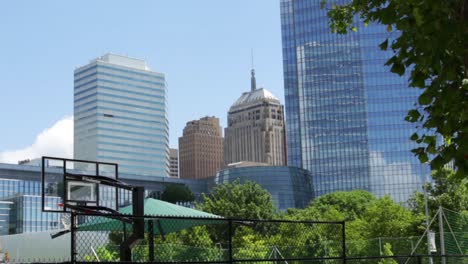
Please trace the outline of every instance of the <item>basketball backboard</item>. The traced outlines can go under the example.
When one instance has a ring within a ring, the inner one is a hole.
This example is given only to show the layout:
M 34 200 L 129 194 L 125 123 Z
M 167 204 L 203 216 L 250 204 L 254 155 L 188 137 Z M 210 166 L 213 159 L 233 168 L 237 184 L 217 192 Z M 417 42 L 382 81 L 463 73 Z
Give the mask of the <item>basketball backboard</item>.
M 74 206 L 102 206 L 117 211 L 119 206 L 118 187 L 112 184 L 118 181 L 118 165 L 114 163 L 100 162 L 69 159 L 50 157 L 42 157 L 42 210 L 46 212 L 67 212 Z M 47 199 L 52 196 L 56 199 Z

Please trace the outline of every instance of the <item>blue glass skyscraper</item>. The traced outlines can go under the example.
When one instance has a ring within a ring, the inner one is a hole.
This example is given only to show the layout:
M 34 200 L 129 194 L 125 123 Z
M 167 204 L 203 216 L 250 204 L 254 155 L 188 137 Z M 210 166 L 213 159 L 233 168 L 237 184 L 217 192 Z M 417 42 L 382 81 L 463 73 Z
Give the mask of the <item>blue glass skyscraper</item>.
M 84 66 L 77 68 L 74 74 L 74 158 L 79 159 L 105 161 L 119 164 L 119 172 L 132 175 L 144 180 L 150 180 L 155 177 L 167 177 L 169 159 L 167 105 L 167 94 L 164 75 L 150 70 L 145 61 L 128 57 L 111 54 L 106 54 Z
M 411 193 L 420 188 L 425 175 L 429 173 L 428 167 L 420 164 L 410 151 L 415 146 L 409 138 L 414 131 L 413 125 L 404 121 L 407 111 L 413 106 L 419 91 L 408 88 L 407 76 L 400 77 L 389 72 L 389 68 L 384 65 L 390 54 L 380 50 L 378 46 L 382 41 L 399 33 L 389 33 L 384 26 L 374 24 L 358 26 L 358 31 L 342 35 L 333 34 L 330 29 L 326 9 L 321 9 L 320 0 L 281 0 L 281 14 L 287 133 L 288 153 L 288 165 L 302 167 L 309 170 L 313 177 L 316 196 L 335 191 L 358 189 L 368 190 L 379 196 L 390 194 L 396 201 L 405 201 Z M 338 4 L 348 2 L 345 0 L 338 0 Z

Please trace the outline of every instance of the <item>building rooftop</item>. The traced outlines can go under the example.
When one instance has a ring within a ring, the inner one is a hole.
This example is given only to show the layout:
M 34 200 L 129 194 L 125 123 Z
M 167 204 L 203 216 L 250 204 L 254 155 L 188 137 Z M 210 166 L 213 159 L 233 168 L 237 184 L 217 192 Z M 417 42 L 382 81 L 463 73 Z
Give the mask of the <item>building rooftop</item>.
M 150 70 L 145 60 L 134 58 L 133 58 L 126 56 L 109 53 L 106 54 L 96 59 L 97 61 L 101 61 L 113 64 L 127 67 L 142 70 Z
M 261 101 L 269 101 L 274 102 L 279 104 L 280 102 L 278 98 L 271 93 L 271 92 L 264 88 L 260 88 L 252 91 L 246 92 L 245 91 L 237 101 L 231 106 L 230 111 L 234 108 L 239 108 L 244 106 L 247 105 Z
M 266 163 L 257 162 L 247 161 L 241 161 L 239 162 L 231 163 L 226 166 L 226 168 L 234 168 L 249 167 L 266 166 L 271 166 L 270 164 Z

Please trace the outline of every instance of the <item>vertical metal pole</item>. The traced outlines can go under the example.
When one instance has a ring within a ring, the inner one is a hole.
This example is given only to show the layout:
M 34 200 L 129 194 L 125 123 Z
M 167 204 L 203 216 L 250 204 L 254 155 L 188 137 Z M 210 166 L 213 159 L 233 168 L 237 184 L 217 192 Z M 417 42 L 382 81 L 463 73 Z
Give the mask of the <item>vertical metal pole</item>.
M 149 261 L 152 262 L 154 261 L 154 253 L 155 255 L 154 248 L 154 224 L 153 219 L 149 219 L 151 220 L 148 220 L 148 240 L 149 246 L 148 244 L 149 256 Z
M 345 264 L 347 263 L 346 250 L 346 242 L 345 225 L 345 221 L 343 221 L 342 226 L 342 240 L 343 256 L 343 263 Z
M 120 204 L 119 197 L 119 192 L 118 188 L 115 188 L 115 200 L 116 204 L 115 207 L 117 211 L 119 208 L 119 202 Z M 119 173 L 118 170 L 118 165 L 115 165 L 115 179 L 117 180 L 119 179 L 118 174 Z
M 96 176 L 99 176 L 99 163 L 95 163 L 96 168 L 95 169 Z M 96 196 L 96 197 L 100 197 L 99 194 L 100 196 L 99 191 L 99 184 L 96 184 L 96 190 L 95 188 Z M 99 201 L 99 199 L 96 199 L 96 206 L 100 206 Z
M 42 207 L 42 211 L 45 211 L 45 194 L 46 196 L 45 189 L 45 159 L 46 158 L 42 157 L 41 166 L 41 174 L 42 180 L 41 178 L 42 184 L 42 193 L 41 197 Z
M 76 248 L 76 239 L 75 228 L 76 222 L 75 215 L 72 211 L 71 214 L 71 221 L 70 232 L 71 246 L 70 251 L 71 253 L 70 260 L 72 264 L 76 263 L 76 253 L 77 255 Z
M 233 260 L 232 245 L 232 219 L 228 219 L 228 233 L 229 241 L 228 245 L 229 257 L 229 263 L 233 264 Z
M 441 255 L 442 255 L 441 262 L 442 264 L 446 264 L 446 260 L 445 255 L 446 254 L 445 249 L 444 231 L 443 212 L 442 208 L 443 207 L 439 206 L 438 214 L 439 226 L 440 241 Z
M 433 262 L 431 255 L 431 245 L 429 228 L 430 230 L 429 221 L 429 217 L 428 202 L 427 191 L 425 186 L 423 187 L 424 191 L 425 210 L 426 220 L 427 238 L 427 245 L 428 263 L 430 264 L 434 263 Z
M 127 234 L 127 227 L 125 222 L 123 222 L 123 241 L 126 241 L 128 237 Z
M 379 253 L 381 257 L 383 253 L 382 251 L 382 248 L 381 237 L 379 237 Z

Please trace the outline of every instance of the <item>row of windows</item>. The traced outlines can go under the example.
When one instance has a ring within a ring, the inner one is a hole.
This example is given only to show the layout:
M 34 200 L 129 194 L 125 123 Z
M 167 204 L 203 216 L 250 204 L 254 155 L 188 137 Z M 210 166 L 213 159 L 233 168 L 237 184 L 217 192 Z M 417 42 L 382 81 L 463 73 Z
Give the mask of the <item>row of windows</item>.
M 163 108 L 159 108 L 149 107 L 138 105 L 125 103 L 117 101 L 114 101 L 102 99 L 96 99 L 80 105 L 75 105 L 74 110 L 79 112 L 81 110 L 85 108 L 90 105 L 94 105 L 103 103 L 107 103 L 113 105 L 120 106 L 124 106 L 134 108 L 138 108 L 143 109 L 152 110 L 160 112 L 165 111 L 164 104 L 162 103 L 155 103 L 163 106 Z
M 75 111 L 75 116 L 95 110 L 106 110 L 119 112 L 124 113 L 139 115 L 154 118 L 161 118 L 166 119 L 166 115 L 150 114 L 142 112 L 133 111 L 118 109 L 118 108 L 99 106 L 92 106 L 92 107 L 78 111 Z
M 164 83 L 162 82 L 156 82 L 147 80 L 139 79 L 141 78 L 136 78 L 120 75 L 110 73 L 99 71 L 97 71 L 89 74 L 83 77 L 74 80 L 74 83 L 78 83 L 83 80 L 96 76 L 97 76 L 98 79 L 100 75 L 104 76 L 113 77 L 115 78 L 128 80 L 132 81 L 145 83 L 158 86 L 164 86 Z
M 165 94 L 165 88 L 158 88 L 154 87 L 137 85 L 125 82 L 121 82 L 109 80 L 107 79 L 100 78 L 98 79 L 94 79 L 84 83 L 80 84 L 75 84 L 74 88 L 75 94 L 76 95 L 77 95 L 82 92 L 84 92 L 88 90 L 94 89 L 94 85 L 93 87 L 85 87 L 88 85 L 96 82 L 96 86 L 100 87 L 102 84 L 100 83 L 104 83 L 113 84 L 119 86 L 128 87 L 133 88 L 130 90 L 134 90 L 134 88 L 140 89 L 146 91 L 156 92 L 160 93 Z M 84 89 L 79 91 L 80 88 L 84 88 Z M 118 87 L 113 87 L 116 88 Z

